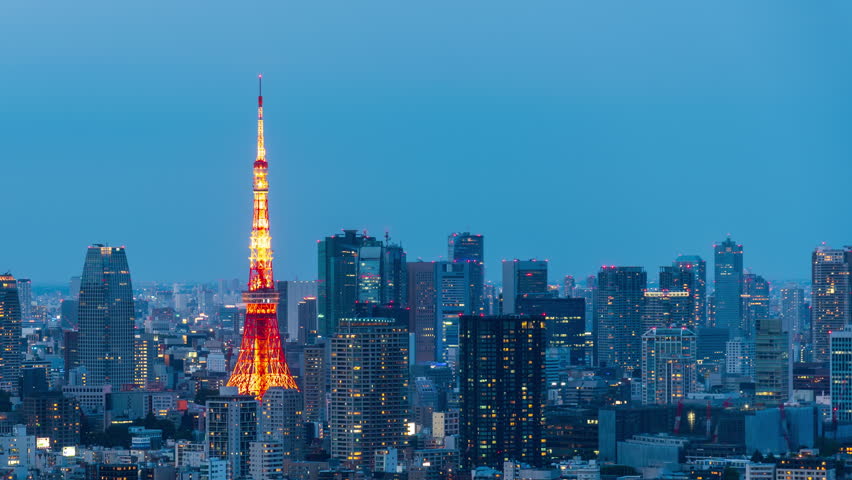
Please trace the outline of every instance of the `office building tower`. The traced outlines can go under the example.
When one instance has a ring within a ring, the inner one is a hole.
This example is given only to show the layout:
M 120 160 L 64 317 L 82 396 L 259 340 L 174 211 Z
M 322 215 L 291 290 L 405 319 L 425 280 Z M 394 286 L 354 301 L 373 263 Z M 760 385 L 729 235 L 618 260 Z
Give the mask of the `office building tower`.
M 258 95 L 257 143 L 257 155 L 253 165 L 253 217 L 250 238 L 250 268 L 248 288 L 243 294 L 246 310 L 242 339 L 236 364 L 227 385 L 237 387 L 241 395 L 253 395 L 260 400 L 268 388 L 277 387 L 299 390 L 287 364 L 280 333 L 277 312 L 279 296 L 273 276 L 273 254 L 271 246 L 270 221 L 268 206 L 269 183 L 268 178 L 268 165 L 264 142 L 263 99 Z
M 435 296 L 436 300 L 437 344 L 436 351 L 438 360 L 455 364 L 458 356 L 459 340 L 459 316 L 472 314 L 473 292 L 470 288 L 473 262 L 433 262 L 435 269 Z
M 480 314 L 485 314 L 486 303 L 485 299 L 484 238 L 481 234 L 472 234 L 468 232 L 449 234 L 448 241 L 448 260 L 452 262 L 466 262 L 472 264 L 470 268 L 471 311 Z
M 206 426 L 205 456 L 209 459 L 218 458 L 226 460 L 229 472 L 228 478 L 249 477 L 250 449 L 251 443 L 256 441 L 258 424 L 257 417 L 258 403 L 254 395 L 238 395 L 236 387 L 222 387 L 218 396 L 209 398 L 206 402 L 207 413 L 205 418 Z
M 63 355 L 63 364 L 66 382 L 69 378 L 69 375 L 72 370 L 80 366 L 79 345 L 79 332 L 74 330 L 64 330 L 63 335 L 62 349 Z
M 672 266 L 680 272 L 671 280 L 679 283 L 689 291 L 693 299 L 693 303 L 695 310 L 695 326 L 703 326 L 707 325 L 707 282 L 706 263 L 700 256 L 694 255 L 680 255 L 675 260 Z M 660 288 L 673 290 L 676 289 L 662 285 L 662 278 Z M 693 275 L 695 279 L 689 280 L 689 274 Z
M 17 279 L 17 286 L 20 304 L 21 318 L 22 323 L 31 323 L 34 321 L 33 316 L 33 306 L 32 283 L 30 279 L 24 278 Z
M 644 295 L 644 303 L 642 307 L 642 330 L 646 330 L 656 327 L 666 327 L 670 326 L 694 328 L 695 322 L 693 300 L 689 291 L 667 290 L 645 290 Z
M 566 275 L 563 280 L 563 297 L 573 297 L 575 292 L 576 284 L 574 276 L 570 275 Z
M 590 361 L 591 353 L 591 334 L 585 330 L 585 300 L 581 298 L 565 298 L 521 297 L 516 300 L 516 309 L 519 315 L 534 316 L 543 316 L 545 320 L 545 335 L 547 348 L 569 349 L 570 365 L 586 365 Z
M 852 246 L 844 249 L 832 249 L 825 247 L 819 247 L 812 254 L 812 313 L 813 356 L 815 361 L 824 362 L 830 359 L 829 336 L 832 331 L 839 331 L 852 322 Z
M 842 330 L 834 331 L 830 334 L 830 389 L 831 409 L 836 419 L 840 422 L 847 423 L 852 421 L 852 329 L 847 328 Z
M 317 296 L 317 281 L 297 281 L 277 281 L 276 284 L 280 295 L 278 312 L 282 338 L 297 338 L 299 334 L 299 303 L 305 298 Z
M 302 377 L 304 408 L 304 422 L 323 423 L 327 418 L 326 396 L 329 374 L 327 356 L 327 344 L 319 343 L 305 346 L 303 354 L 303 366 Z
M 743 376 L 752 378 L 754 374 L 755 343 L 751 340 L 745 339 L 741 337 L 736 337 L 726 342 L 726 374 Z
M 726 240 L 714 246 L 715 256 L 714 281 L 715 289 L 714 293 L 715 327 L 729 328 L 730 338 L 746 335 L 740 329 L 742 318 L 742 304 L 743 248 L 741 244 L 737 244 L 728 237 Z
M 297 304 L 298 330 L 298 340 L 299 344 L 304 345 L 314 343 L 318 335 L 317 324 L 317 297 L 303 297 Z
M 64 447 L 76 446 L 80 444 L 81 420 L 81 413 L 80 406 L 76 399 L 63 396 L 62 392 L 47 392 L 28 396 L 23 399 L 22 409 L 28 432 L 37 437 L 46 437 L 50 438 L 51 447 L 56 451 Z
M 484 467 L 497 468 L 506 461 L 513 460 L 536 466 L 543 466 L 547 461 L 544 435 L 545 371 L 544 367 L 546 346 L 545 319 L 538 317 L 514 316 L 462 316 L 461 321 L 461 354 L 459 358 L 460 404 L 460 451 L 464 468 Z
M 360 318 L 340 319 L 338 332 L 331 340 L 331 394 L 330 413 L 331 455 L 351 467 L 371 467 L 376 451 L 404 447 L 409 415 L 408 342 L 408 329 L 389 318 Z
M 801 336 L 809 332 L 809 321 L 805 307 L 804 292 L 803 288 L 794 287 L 780 288 L 780 313 L 782 321 L 782 330 L 790 332 L 793 343 L 800 343 L 802 339 Z
M 19 391 L 19 381 L 21 365 L 23 358 L 23 344 L 21 338 L 22 326 L 22 314 L 19 294 L 16 280 L 9 272 L 0 276 L 0 389 L 16 396 Z
M 261 401 L 258 428 L 259 433 L 258 440 L 265 442 L 277 442 L 283 457 L 294 460 L 300 458 L 302 449 L 303 413 L 303 400 L 301 392 L 291 389 L 286 389 L 279 387 L 272 387 L 266 391 Z
M 760 321 L 768 319 L 770 314 L 770 289 L 769 282 L 759 275 L 748 273 L 743 275 L 742 286 L 742 305 L 741 309 L 742 315 L 742 321 L 739 329 L 746 338 L 753 338 L 756 331 L 757 325 Z
M 515 259 L 510 261 L 503 261 L 502 265 L 503 271 L 502 279 L 503 283 L 503 314 L 516 314 L 515 305 L 516 299 L 521 296 L 548 296 L 548 286 L 547 282 L 548 274 L 548 260 L 534 260 L 523 261 Z
M 362 267 L 360 263 L 361 248 L 380 247 L 381 243 L 376 238 L 361 234 L 354 230 L 344 230 L 342 234 L 327 237 L 318 243 L 318 275 L 317 286 L 319 335 L 327 339 L 335 332 L 340 318 L 354 316 L 356 312 L 356 304 L 364 293 L 359 286 L 359 275 L 367 275 L 373 264 L 368 262 Z
M 647 405 L 662 404 L 675 404 L 698 390 L 697 375 L 697 335 L 687 328 L 653 328 L 642 334 L 642 403 Z
M 408 290 L 407 256 L 401 245 L 391 243 L 389 238 L 386 234 L 386 239 L 383 250 L 382 279 L 383 294 L 381 300 L 381 305 L 391 305 L 397 308 L 404 308 L 407 306 Z
M 437 318 L 437 291 L 436 287 L 435 262 L 408 262 L 408 274 L 409 296 L 408 300 L 409 312 L 409 329 L 414 337 L 414 343 L 413 362 L 420 364 L 437 361 L 437 340 L 436 336 Z
M 724 370 L 728 338 L 728 330 L 714 327 L 699 327 L 697 330 L 697 352 L 699 367 L 708 367 L 713 364 L 712 370 L 717 371 Z
M 88 370 L 88 386 L 114 385 L 117 390 L 134 382 L 134 307 L 130 272 L 124 247 L 108 247 L 101 245 L 95 245 L 88 248 L 83 270 L 79 300 L 79 345 L 80 363 Z
M 790 354 L 790 345 L 788 333 L 781 330 L 781 319 L 776 317 L 760 320 L 756 326 L 754 367 L 755 391 L 758 401 L 768 404 L 780 404 L 789 400 L 792 392 L 792 368 Z
M 629 375 L 641 364 L 641 318 L 644 301 L 644 291 L 647 285 L 647 275 L 642 267 L 625 267 L 603 266 L 598 274 L 595 296 L 595 321 L 594 340 L 596 348 L 596 365 L 603 367 L 620 368 L 625 375 Z
M 136 333 L 134 336 L 134 376 L 133 383 L 138 386 L 144 388 L 154 381 L 154 369 L 159 353 L 159 344 L 155 338 L 155 335 L 148 333 Z

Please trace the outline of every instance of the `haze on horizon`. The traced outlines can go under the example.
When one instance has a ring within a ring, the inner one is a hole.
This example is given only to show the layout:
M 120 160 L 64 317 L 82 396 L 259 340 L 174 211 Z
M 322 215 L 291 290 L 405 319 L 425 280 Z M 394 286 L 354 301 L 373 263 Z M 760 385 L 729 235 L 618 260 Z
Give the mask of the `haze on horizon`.
M 316 278 L 316 240 L 350 227 L 403 242 L 410 260 L 446 256 L 446 236 L 455 230 L 485 234 L 488 278 L 498 278 L 501 258 L 549 258 L 552 283 L 566 273 L 582 278 L 604 265 L 644 265 L 651 279 L 678 254 L 699 254 L 712 265 L 712 244 L 728 235 L 745 246 L 745 266 L 770 279 L 809 278 L 810 251 L 822 241 L 836 247 L 852 243 L 852 222 L 849 218 L 852 141 L 849 131 L 852 108 L 852 4 L 837 0 L 815 3 L 778 1 L 687 3 L 670 0 L 607 2 L 544 0 L 530 4 L 506 0 L 416 3 L 381 0 L 314 2 L 258 2 L 250 6 L 221 1 L 123 3 L 8 0 L 0 5 L 0 131 L 4 206 L 0 269 L 37 282 L 61 282 L 81 272 L 87 244 L 127 245 L 133 280 L 203 281 L 247 276 L 257 73 L 263 73 L 276 279 Z

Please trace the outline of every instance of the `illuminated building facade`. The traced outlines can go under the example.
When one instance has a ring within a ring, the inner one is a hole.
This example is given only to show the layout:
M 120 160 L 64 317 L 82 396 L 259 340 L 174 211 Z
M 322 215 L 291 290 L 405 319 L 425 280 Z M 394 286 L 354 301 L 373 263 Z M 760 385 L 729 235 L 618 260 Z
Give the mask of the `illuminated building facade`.
M 852 422 L 852 328 L 831 332 L 830 339 L 831 356 L 830 361 L 830 396 L 833 415 L 841 422 Z
M 472 234 L 468 232 L 454 233 L 448 236 L 448 260 L 454 262 L 462 262 L 471 263 L 470 272 L 470 288 L 472 293 L 471 304 L 471 311 L 477 313 L 485 313 L 485 305 L 484 254 L 484 237 L 480 234 Z
M 413 362 L 420 364 L 437 361 L 436 318 L 436 299 L 437 293 L 434 262 L 408 262 L 408 274 L 409 296 L 408 300 L 409 312 L 409 328 L 414 337 L 414 343 Z
M 685 290 L 689 291 L 693 299 L 693 304 L 695 311 L 695 327 L 704 326 L 707 324 L 707 285 L 706 262 L 700 256 L 694 255 L 680 255 L 675 260 L 672 266 L 672 277 L 665 278 L 661 271 L 660 284 L 660 289 L 677 290 L 675 285 L 680 284 L 681 286 L 680 290 Z M 671 285 L 666 284 L 669 280 L 673 281 Z
M 461 315 L 469 315 L 473 313 L 472 309 L 474 292 L 471 286 L 474 262 L 433 262 L 435 275 L 436 316 L 437 326 L 437 361 L 448 362 L 454 365 L 457 361 L 459 346 L 459 319 Z
M 256 441 L 258 423 L 257 419 L 258 403 L 255 396 L 232 394 L 227 387 L 222 387 L 219 396 L 209 398 L 206 402 L 207 413 L 205 418 L 206 430 L 205 455 L 207 459 L 220 458 L 227 462 L 229 473 L 228 477 L 233 479 L 249 477 L 250 451 L 251 444 Z
M 642 267 L 624 266 L 626 267 L 603 266 L 598 274 L 594 303 L 595 315 L 595 328 L 594 333 L 597 365 L 603 367 L 620 368 L 624 374 L 630 375 L 633 370 L 639 367 L 641 359 L 641 318 L 644 301 L 644 293 L 647 283 L 647 275 Z
M 742 291 L 742 305 L 741 309 L 742 315 L 742 321 L 740 326 L 740 330 L 746 338 L 753 338 L 756 334 L 756 330 L 758 323 L 769 318 L 770 314 L 770 285 L 762 276 L 750 273 L 743 274 Z
M 80 364 L 88 370 L 87 386 L 115 385 L 115 391 L 134 382 L 134 307 L 130 272 L 124 247 L 109 247 L 101 245 L 93 245 L 88 248 L 82 275 L 78 309 L 79 327 L 79 348 Z
M 331 439 L 331 455 L 349 467 L 373 465 L 375 451 L 405 447 L 410 408 L 409 401 L 408 332 L 406 327 L 388 318 L 365 318 L 340 319 L 338 332 L 330 341 L 330 362 L 331 395 L 329 424 Z
M 461 316 L 461 353 L 459 357 L 460 401 L 460 450 L 463 467 L 470 468 L 481 466 L 499 468 L 504 461 L 515 460 L 539 467 L 546 463 L 546 452 L 544 436 L 545 417 L 544 413 L 545 393 L 545 321 L 542 317 L 513 316 Z
M 16 396 L 19 390 L 22 356 L 23 351 L 21 341 L 21 308 L 16 279 L 10 274 L 0 275 L 0 389 Z
M 715 285 L 714 300 L 714 310 L 715 326 L 728 329 L 730 338 L 745 335 L 740 329 L 742 318 L 742 304 L 741 300 L 742 290 L 743 264 L 743 246 L 727 238 L 726 240 L 714 246 L 715 263 L 714 270 L 714 281 Z
M 250 271 L 248 289 L 242 296 L 246 306 L 246 314 L 239 357 L 227 385 L 238 387 L 240 395 L 253 395 L 260 400 L 269 387 L 299 390 L 287 364 L 280 335 L 277 314 L 279 295 L 273 277 L 271 238 L 268 205 L 268 166 L 264 144 L 263 102 L 262 95 L 258 95 L 258 106 L 257 157 L 253 166 L 253 218 L 250 245 Z
M 754 375 L 756 394 L 758 401 L 767 404 L 780 404 L 789 400 L 792 392 L 792 374 L 789 335 L 781 329 L 781 320 L 777 317 L 760 320 L 757 324 L 755 339 Z
M 502 262 L 503 302 L 502 314 L 516 314 L 516 299 L 521 296 L 548 296 L 548 260 L 532 260 L 522 261 L 516 259 Z
M 652 404 L 672 404 L 697 391 L 697 336 L 691 330 L 684 328 L 653 328 L 642 334 L 642 403 L 647 405 Z
M 290 459 L 299 458 L 301 451 L 302 433 L 303 399 L 301 393 L 295 390 L 278 387 L 272 387 L 265 393 L 260 405 L 259 420 L 259 440 L 266 442 L 277 442 L 283 456 Z
M 841 330 L 852 322 L 852 246 L 844 249 L 832 249 L 821 247 L 812 252 L 812 312 L 813 352 L 814 361 L 824 362 L 829 360 L 830 355 L 829 336 L 831 332 Z
M 18 293 L 20 301 L 21 317 L 22 323 L 31 323 L 34 321 L 33 314 L 33 308 L 32 283 L 30 279 L 25 278 L 21 278 L 17 280 Z
M 642 329 L 646 331 L 654 327 L 683 326 L 693 328 L 695 324 L 694 315 L 693 300 L 689 291 L 679 290 L 649 290 L 644 291 L 644 302 L 642 310 Z
M 591 359 L 591 348 L 590 337 L 585 330 L 585 300 L 580 298 L 518 297 L 516 301 L 517 314 L 531 316 L 541 316 L 545 318 L 547 348 L 553 348 L 568 349 L 571 365 L 586 365 Z

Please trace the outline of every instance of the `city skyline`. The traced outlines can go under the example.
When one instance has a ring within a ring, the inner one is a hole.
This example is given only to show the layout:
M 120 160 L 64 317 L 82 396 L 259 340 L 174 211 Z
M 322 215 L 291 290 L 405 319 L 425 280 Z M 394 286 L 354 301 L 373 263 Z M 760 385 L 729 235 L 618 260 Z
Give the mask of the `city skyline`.
M 278 220 L 273 228 L 281 278 L 314 279 L 315 241 L 348 227 L 401 241 L 411 259 L 445 257 L 445 235 L 461 230 L 487 236 L 486 276 L 494 281 L 499 259 L 548 258 L 555 274 L 590 275 L 602 264 L 658 267 L 685 253 L 711 259 L 712 245 L 729 233 L 748 248 L 747 267 L 769 279 L 808 277 L 808 252 L 824 241 L 838 249 L 852 236 L 849 222 L 832 222 L 831 209 L 814 205 L 843 205 L 844 193 L 809 181 L 817 168 L 848 178 L 852 148 L 842 121 L 851 102 L 852 69 L 839 61 L 849 44 L 840 33 L 852 6 L 831 1 L 821 9 L 763 4 L 686 7 L 669 1 L 640 5 L 623 5 L 616 11 L 583 2 L 551 2 L 521 15 L 512 4 L 405 6 L 377 0 L 368 8 L 342 4 L 330 10 L 308 5 L 265 5 L 261 17 L 252 9 L 219 10 L 211 4 L 191 29 L 175 19 L 197 17 L 192 6 L 176 5 L 173 18 L 140 7 L 117 11 L 98 1 L 78 8 L 44 9 L 22 3 L 7 5 L 0 21 L 7 85 L 2 96 L 5 114 L 0 120 L 8 140 L 0 148 L 4 171 L 10 198 L 26 199 L 28 208 L 12 208 L 6 220 L 18 231 L 33 232 L 23 243 L 10 236 L 0 239 L 0 249 L 12 252 L 0 268 L 42 284 L 74 276 L 81 249 L 94 242 L 128 247 L 139 280 L 195 281 L 241 275 L 250 213 L 244 206 L 250 177 L 241 167 L 252 154 L 246 100 L 253 95 L 253 76 L 262 72 L 267 79 L 270 150 L 279 162 L 270 170 L 270 181 L 282 187 L 269 200 Z M 367 184 L 382 184 L 392 202 L 346 203 Z M 468 205 L 433 200 L 456 198 L 459 182 L 479 188 Z M 106 221 L 74 214 L 82 205 L 101 203 Z M 675 189 L 693 193 L 689 201 L 672 202 Z M 348 181 L 354 171 L 369 173 L 368 183 Z M 163 34 L 155 39 L 143 34 L 157 26 Z M 411 188 L 427 189 L 431 195 L 410 196 Z M 28 187 L 37 179 L 40 193 L 32 196 Z M 727 204 L 719 199 L 724 192 L 736 192 Z M 601 189 L 623 193 L 606 200 Z M 437 32 L 441 41 L 423 42 Z

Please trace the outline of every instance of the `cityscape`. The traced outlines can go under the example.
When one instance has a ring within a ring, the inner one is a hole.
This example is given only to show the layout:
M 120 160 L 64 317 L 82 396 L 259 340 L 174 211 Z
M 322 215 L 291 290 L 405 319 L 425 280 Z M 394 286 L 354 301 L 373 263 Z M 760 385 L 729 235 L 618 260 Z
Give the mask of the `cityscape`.
M 299 205 L 277 201 L 295 161 L 279 147 L 285 83 L 252 71 L 262 65 L 241 65 L 236 118 L 252 156 L 216 160 L 239 166 L 239 174 L 196 173 L 204 159 L 190 159 L 191 168 L 176 166 L 151 190 L 121 165 L 100 165 L 127 193 L 113 196 L 106 185 L 100 204 L 48 205 L 62 214 L 96 218 L 96 237 L 122 221 L 111 209 L 132 197 L 164 197 L 174 204 L 169 211 L 123 212 L 152 233 L 69 246 L 77 235 L 46 224 L 42 230 L 61 252 L 76 252 L 73 272 L 55 266 L 47 278 L 45 260 L 30 255 L 43 239 L 27 238 L 22 222 L 6 221 L 2 232 L 15 243 L 0 243 L 0 283 L 0 479 L 32 480 L 846 480 L 852 468 L 852 240 L 842 200 L 827 206 L 817 197 L 807 234 L 828 239 L 800 249 L 801 239 L 774 246 L 745 242 L 738 232 L 719 231 L 699 244 L 685 243 L 658 265 L 633 262 L 584 267 L 613 258 L 650 258 L 648 242 L 683 241 L 682 231 L 697 231 L 705 215 L 696 208 L 708 195 L 743 231 L 772 230 L 788 221 L 796 231 L 793 185 L 777 185 L 779 202 L 739 202 L 734 182 L 717 176 L 710 192 L 694 179 L 664 186 L 672 206 L 642 204 L 638 177 L 636 190 L 613 189 L 572 166 L 570 177 L 599 184 L 597 194 L 578 197 L 566 180 L 564 205 L 527 211 L 504 206 L 537 193 L 524 175 L 564 175 L 529 160 L 506 172 L 501 198 L 491 198 L 476 189 L 479 178 L 447 175 L 447 187 L 405 179 L 411 199 L 398 199 L 367 160 L 353 161 L 344 183 L 358 185 L 357 195 L 339 192 L 333 176 L 298 178 L 302 189 L 331 199 L 345 224 L 339 230 L 315 231 L 316 244 L 298 244 L 298 254 L 282 251 L 304 237 L 289 233 L 292 218 L 317 199 L 302 194 Z M 171 192 L 167 182 L 196 175 L 219 186 L 206 198 L 240 206 L 243 224 L 213 223 L 220 233 L 181 238 L 169 227 L 172 216 L 198 229 L 188 189 Z M 365 218 L 361 224 L 342 212 L 377 213 L 366 204 L 409 205 L 421 201 L 442 203 L 430 213 L 458 226 L 410 240 L 391 226 L 374 234 L 365 225 L 392 220 Z M 814 192 L 848 201 L 848 189 L 831 183 L 849 178 L 849 157 L 843 156 L 845 170 L 821 171 L 799 181 L 822 183 Z M 515 256 L 494 255 L 492 241 L 502 253 L 514 247 L 479 209 L 501 210 L 500 222 L 525 230 Z M 602 258 L 578 246 L 605 225 L 621 225 L 619 238 L 600 240 L 613 255 Z M 545 246 L 537 237 L 565 235 L 566 259 L 523 254 Z M 177 257 L 137 253 L 153 237 L 166 237 Z M 8 209 L 34 215 L 44 207 L 30 197 Z M 211 252 L 212 246 L 233 233 L 243 239 L 237 247 Z M 212 263 L 196 270 L 169 260 L 184 255 Z M 243 265 L 225 276 L 203 279 L 211 271 L 223 271 L 238 256 Z M 10 168 L 0 179 L 9 193 L 18 186 Z M 737 172 L 736 158 L 713 166 Z M 699 175 L 685 168 L 676 172 L 679 179 Z M 150 277 L 168 262 L 161 281 Z M 603 212 L 590 224 L 586 210 Z M 778 169 L 800 168 L 786 159 Z M 636 219 L 633 204 L 648 211 Z M 154 127 L 145 142 L 157 142 Z

